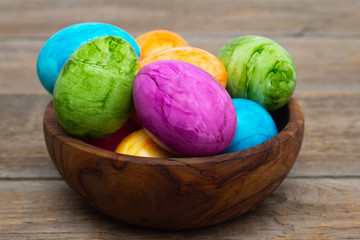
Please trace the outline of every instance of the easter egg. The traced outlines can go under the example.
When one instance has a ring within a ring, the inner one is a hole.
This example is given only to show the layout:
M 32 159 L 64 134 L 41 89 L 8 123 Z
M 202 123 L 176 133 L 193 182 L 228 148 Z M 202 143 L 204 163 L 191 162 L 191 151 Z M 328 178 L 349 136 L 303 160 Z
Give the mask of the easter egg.
M 140 48 L 141 55 L 141 59 L 143 59 L 157 52 L 171 48 L 178 47 L 185 47 L 189 46 L 187 42 L 179 35 L 176 33 L 170 31 L 164 30 L 153 30 L 155 31 L 150 31 L 143 34 L 136 38 L 136 40 Z
M 116 148 L 121 141 L 130 134 L 140 128 L 140 126 L 130 119 L 120 128 L 120 129 L 113 133 L 103 138 L 99 139 L 80 139 L 83 141 L 93 146 L 106 150 L 111 151 L 115 151 Z
M 140 56 L 140 50 L 138 45 L 133 37 L 123 30 L 113 25 L 102 23 L 82 23 L 70 26 L 61 30 L 48 39 L 48 40 L 42 48 L 39 54 L 37 62 L 37 71 L 39 79 L 44 88 L 50 93 L 53 94 L 53 89 L 58 76 L 65 63 L 73 52 L 83 44 L 89 41 L 99 37 L 111 35 L 120 37 L 129 42 L 134 49 L 138 56 Z
M 146 133 L 144 129 L 140 129 L 132 133 L 125 138 L 117 147 L 115 151 L 116 152 L 118 153 L 130 155 L 147 157 L 164 158 L 172 157 L 173 155 L 162 148 L 153 141 Z
M 277 43 L 267 38 L 259 36 L 243 36 L 235 39 L 229 42 L 222 47 L 217 55 L 226 68 L 227 74 L 227 89 L 232 98 L 244 98 L 252 100 L 260 104 L 269 111 L 273 111 L 280 108 L 289 101 L 294 91 L 296 84 L 296 73 L 294 64 L 288 52 Z
M 237 128 L 235 136 L 232 142 L 228 148 L 223 153 L 227 153 L 239 151 L 255 146 L 264 142 L 275 136 L 278 133 L 276 125 L 270 114 L 263 107 L 257 103 L 246 99 L 234 98 L 233 101 L 235 107 L 237 119 Z
M 63 127 L 65 131 L 74 136 L 81 138 L 95 139 L 102 138 L 118 130 L 126 121 L 132 112 L 133 108 L 132 95 L 133 81 L 139 69 L 139 63 L 137 55 L 129 43 L 120 37 L 112 36 L 105 36 L 93 40 L 86 43 L 77 49 L 70 57 L 60 73 L 54 88 L 54 106 L 59 123 Z
M 149 132 L 154 141 L 167 150 L 178 155 L 193 156 L 206 156 L 220 153 L 226 149 L 230 144 L 236 132 L 236 114 L 234 106 L 229 95 L 223 87 L 209 74 L 202 69 L 192 64 L 186 62 L 174 60 L 163 60 L 148 64 L 141 69 L 135 79 L 133 91 L 134 101 L 135 108 L 142 126 Z
M 177 60 L 187 62 L 195 65 L 201 68 L 210 74 L 224 87 L 226 87 L 227 77 L 226 70 L 224 66 L 218 58 L 210 53 L 204 50 L 198 48 L 190 47 L 178 47 L 176 48 L 172 48 L 155 53 L 144 59 L 140 63 L 140 68 L 141 68 L 150 63 L 155 61 L 164 60 Z

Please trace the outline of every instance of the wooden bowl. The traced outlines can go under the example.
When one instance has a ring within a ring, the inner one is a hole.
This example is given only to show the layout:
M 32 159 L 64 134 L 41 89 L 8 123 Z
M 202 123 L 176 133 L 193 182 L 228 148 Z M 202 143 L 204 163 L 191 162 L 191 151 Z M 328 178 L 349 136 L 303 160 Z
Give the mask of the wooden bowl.
M 304 116 L 301 108 L 294 98 L 289 103 L 281 109 L 272 114 L 280 133 L 264 143 L 242 151 L 205 157 L 187 158 L 148 158 L 118 154 L 91 146 L 65 133 L 58 123 L 51 101 L 45 110 L 43 124 L 46 144 L 50 157 L 61 175 L 72 189 L 82 196 L 91 206 L 103 213 L 121 221 L 131 224 L 150 228 L 179 230 L 203 227 L 222 222 L 236 217 L 244 213 L 264 199 L 277 188 L 287 175 L 292 167 L 299 153 L 304 133 Z

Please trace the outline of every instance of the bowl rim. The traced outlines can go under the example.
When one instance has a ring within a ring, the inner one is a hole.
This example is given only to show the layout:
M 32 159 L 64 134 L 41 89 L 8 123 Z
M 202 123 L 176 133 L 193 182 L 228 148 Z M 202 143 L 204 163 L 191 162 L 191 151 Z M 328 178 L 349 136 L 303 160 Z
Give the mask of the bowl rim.
M 114 161 L 120 161 L 116 164 L 121 164 L 128 161 L 139 162 L 144 165 L 149 164 L 154 164 L 175 165 L 173 166 L 187 164 L 191 165 L 212 164 L 234 159 L 245 158 L 243 159 L 249 158 L 253 155 L 266 150 L 280 144 L 296 134 L 304 125 L 304 114 L 301 107 L 297 101 L 292 97 L 285 106 L 287 106 L 289 111 L 289 121 L 281 131 L 272 138 L 258 145 L 240 151 L 228 153 L 223 153 L 215 155 L 200 157 L 183 157 L 161 158 L 152 158 L 137 156 L 122 154 L 110 151 L 93 146 L 81 140 L 70 135 L 63 130 L 57 120 L 55 111 L 53 105 L 53 101 L 49 102 L 45 109 L 43 119 L 43 126 L 52 136 L 78 150 L 87 152 L 95 156 L 93 159 L 111 159 Z

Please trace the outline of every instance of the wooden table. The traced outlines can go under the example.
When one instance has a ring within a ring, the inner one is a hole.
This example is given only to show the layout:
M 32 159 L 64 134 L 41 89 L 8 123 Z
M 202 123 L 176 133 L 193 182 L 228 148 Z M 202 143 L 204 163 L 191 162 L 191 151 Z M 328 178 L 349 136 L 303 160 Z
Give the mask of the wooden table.
M 159 0 L 148 1 L 128 0 L 119 1 L 83 0 L 76 1 L 16 0 L 0 0 L 0 193 L 0 239 L 228 239 L 360 239 L 360 13 L 360 1 L 350 0 L 345 1 L 325 0 L 314 1 L 264 0 L 228 0 L 224 1 L 206 0 L 181 0 L 177 1 Z M 46 150 L 42 133 L 42 116 L 44 108 L 51 98 L 40 85 L 36 75 L 36 60 L 41 47 L 52 34 L 66 26 L 85 21 L 101 21 L 120 26 L 136 37 L 146 31 L 162 28 L 178 32 L 193 46 L 202 48 L 215 54 L 224 43 L 235 37 L 248 34 L 262 35 L 277 41 L 289 51 L 296 65 L 298 74 L 298 85 L 294 96 L 300 103 L 306 116 L 306 128 L 302 150 L 290 174 L 276 191 L 262 203 L 246 214 L 231 221 L 204 229 L 175 232 L 157 231 L 133 227 L 110 219 L 96 212 L 86 204 L 66 185 L 53 166 Z

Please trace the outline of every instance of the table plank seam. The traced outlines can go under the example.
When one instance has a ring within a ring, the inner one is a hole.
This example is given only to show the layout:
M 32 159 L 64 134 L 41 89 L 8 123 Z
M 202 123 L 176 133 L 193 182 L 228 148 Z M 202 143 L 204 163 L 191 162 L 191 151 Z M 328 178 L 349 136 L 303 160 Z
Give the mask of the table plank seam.
M 64 181 L 64 179 L 60 177 L 0 177 L 0 181 L 26 181 Z M 345 175 L 335 176 L 326 175 L 322 176 L 289 176 L 284 179 L 360 179 L 360 175 L 348 175 L 350 176 Z

